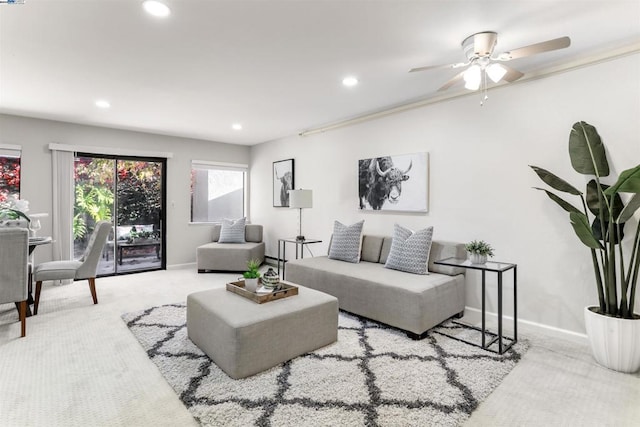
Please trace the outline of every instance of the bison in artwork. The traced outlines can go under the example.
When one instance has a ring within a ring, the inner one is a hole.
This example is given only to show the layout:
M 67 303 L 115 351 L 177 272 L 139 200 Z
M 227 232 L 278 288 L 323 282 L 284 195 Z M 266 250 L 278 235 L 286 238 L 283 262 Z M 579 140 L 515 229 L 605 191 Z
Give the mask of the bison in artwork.
M 292 188 L 292 173 L 289 171 L 285 172 L 282 176 L 279 176 L 276 168 L 276 179 L 281 182 L 280 195 L 280 206 L 289 206 L 289 192 Z
M 382 157 L 380 158 L 365 159 L 359 161 L 359 189 L 360 209 L 366 209 L 365 203 L 369 204 L 373 210 L 380 210 L 386 201 L 392 204 L 397 203 L 401 195 L 402 189 L 402 182 L 409 179 L 408 173 L 412 166 L 412 160 L 407 169 L 403 171 L 394 166 L 391 157 Z

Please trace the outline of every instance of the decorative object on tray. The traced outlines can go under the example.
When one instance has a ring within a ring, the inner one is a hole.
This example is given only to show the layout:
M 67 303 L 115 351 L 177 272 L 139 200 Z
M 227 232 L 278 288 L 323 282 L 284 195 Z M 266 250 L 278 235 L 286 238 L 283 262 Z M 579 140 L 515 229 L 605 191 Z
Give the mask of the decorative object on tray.
M 267 272 L 263 274 L 262 281 L 262 286 L 268 289 L 277 289 L 280 281 L 280 279 L 278 275 L 273 269 L 274 268 L 269 268 Z
M 465 248 L 469 254 L 469 258 L 472 264 L 482 264 L 486 263 L 488 257 L 493 257 L 494 255 L 493 249 L 491 245 L 482 240 L 473 240 L 465 245 Z
M 640 340 L 640 314 L 634 314 L 636 291 L 640 269 L 640 223 L 633 217 L 640 207 L 640 164 L 622 171 L 617 178 L 609 176 L 610 170 L 605 147 L 595 127 L 583 121 L 574 123 L 569 135 L 569 154 L 573 170 L 590 179 L 584 192 L 549 171 L 536 166 L 530 166 L 545 183 L 555 190 L 580 197 L 582 210 L 552 192 L 540 188 L 555 202 L 569 214 L 569 221 L 580 241 L 589 248 L 592 262 L 599 302 L 598 306 L 585 307 L 585 324 L 594 357 L 598 363 L 608 368 L 623 372 L 634 372 L 640 370 L 640 348 L 637 344 Z M 608 176 L 607 182 L 616 182 L 610 186 L 601 182 Z M 586 258 L 578 263 L 586 263 Z M 623 242 L 625 235 L 630 237 Z M 619 166 L 612 170 L 620 170 Z
M 256 290 L 258 291 L 250 291 L 245 288 L 245 281 L 239 281 L 235 282 L 226 283 L 226 290 L 229 291 L 251 300 L 259 304 L 276 300 L 296 295 L 298 295 L 298 287 L 288 283 L 280 282 L 277 290 L 271 290 L 268 292 L 264 292 L 268 288 L 261 287 Z
M 252 259 L 247 262 L 247 266 L 248 270 L 245 272 L 243 274 L 246 289 L 251 292 L 256 292 L 258 285 L 259 280 L 261 275 L 258 270 L 261 264 L 259 260 Z

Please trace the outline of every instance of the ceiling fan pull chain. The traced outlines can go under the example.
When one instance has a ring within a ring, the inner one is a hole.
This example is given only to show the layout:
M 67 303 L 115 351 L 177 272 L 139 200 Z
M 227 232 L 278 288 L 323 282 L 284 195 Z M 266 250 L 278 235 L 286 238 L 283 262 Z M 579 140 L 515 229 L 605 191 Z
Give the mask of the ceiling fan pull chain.
M 488 100 L 487 89 L 487 78 L 486 73 L 483 69 L 482 78 L 482 85 L 480 93 L 481 95 L 481 99 L 480 103 L 481 107 L 484 106 L 484 101 Z

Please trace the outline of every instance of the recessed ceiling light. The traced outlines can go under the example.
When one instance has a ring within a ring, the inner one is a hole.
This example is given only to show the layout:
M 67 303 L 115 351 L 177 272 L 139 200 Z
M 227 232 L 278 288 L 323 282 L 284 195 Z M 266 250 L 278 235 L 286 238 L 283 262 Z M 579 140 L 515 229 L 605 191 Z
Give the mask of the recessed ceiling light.
M 242 130 L 242 125 L 239 123 L 235 123 L 233 124 L 232 125 L 232 129 L 237 130 Z
M 96 106 L 103 109 L 107 109 L 111 106 L 109 102 L 103 99 L 99 99 L 101 100 L 97 100 L 95 103 Z
M 170 14 L 170 10 L 168 6 L 161 2 L 156 0 L 147 0 L 143 2 L 143 7 L 146 12 L 156 17 L 166 17 Z
M 342 82 L 344 86 L 351 87 L 352 87 L 358 84 L 358 80 L 356 77 L 350 76 L 349 77 L 345 77 Z

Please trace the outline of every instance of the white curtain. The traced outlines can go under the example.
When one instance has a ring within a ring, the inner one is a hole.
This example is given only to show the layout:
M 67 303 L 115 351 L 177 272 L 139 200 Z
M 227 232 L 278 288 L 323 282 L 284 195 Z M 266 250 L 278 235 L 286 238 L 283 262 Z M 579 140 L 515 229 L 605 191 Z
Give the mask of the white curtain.
M 74 152 L 70 151 L 64 151 L 52 149 L 53 193 L 53 209 L 52 220 L 53 228 L 52 232 L 53 236 L 53 260 L 73 260 L 73 236 L 72 231 L 73 215 L 74 193 Z

